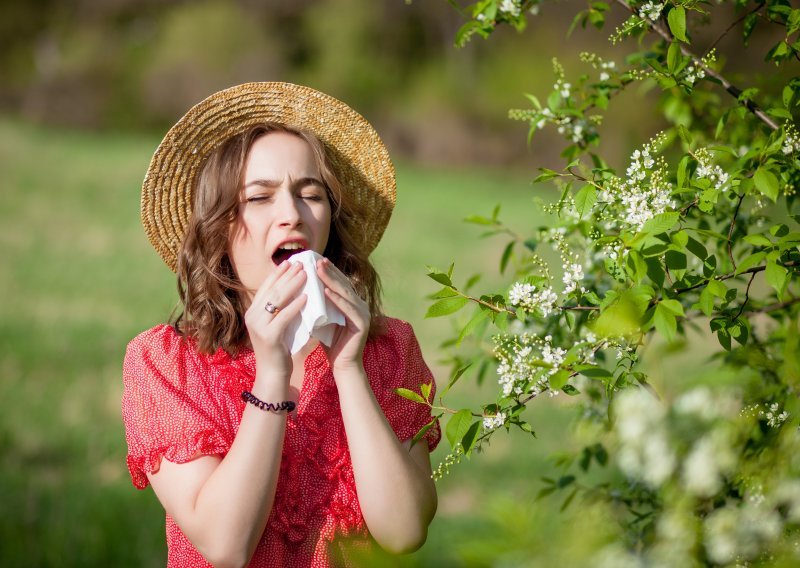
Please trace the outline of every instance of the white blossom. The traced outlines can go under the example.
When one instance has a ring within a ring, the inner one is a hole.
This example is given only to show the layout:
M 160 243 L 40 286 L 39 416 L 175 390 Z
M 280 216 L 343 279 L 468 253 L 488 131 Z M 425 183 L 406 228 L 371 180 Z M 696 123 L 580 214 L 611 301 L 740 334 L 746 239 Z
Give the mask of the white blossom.
M 676 466 L 676 455 L 669 441 L 668 433 L 664 421 L 667 412 L 663 405 L 644 389 L 628 389 L 617 398 L 616 407 L 617 419 L 615 429 L 621 445 L 618 457 L 619 466 L 627 475 L 641 480 L 653 487 L 658 487 L 670 477 Z
M 662 132 L 640 150 L 635 150 L 631 156 L 630 164 L 626 171 L 626 179 L 613 178 L 608 181 L 599 195 L 599 200 L 612 205 L 621 210 L 609 220 L 610 229 L 617 224 L 629 226 L 638 231 L 649 220 L 673 206 L 671 199 L 672 187 L 667 178 L 667 167 L 663 158 L 654 158 L 652 153 L 666 140 Z
M 639 17 L 644 20 L 645 19 L 655 22 L 659 19 L 662 11 L 664 7 L 664 3 L 657 3 L 649 1 L 640 7 L 638 13 Z
M 688 492 L 701 497 L 711 497 L 722 488 L 723 476 L 728 474 L 736 466 L 736 457 L 731 449 L 732 441 L 724 429 L 719 428 L 695 442 L 683 465 L 683 482 Z
M 788 155 L 800 152 L 800 136 L 792 124 L 788 124 L 785 127 L 785 134 L 782 149 L 783 154 Z
M 780 413 L 780 407 L 778 403 L 772 403 L 766 412 L 762 410 L 759 415 L 766 417 L 768 425 L 773 428 L 778 428 L 789 418 L 790 414 L 785 410 Z
M 505 415 L 503 412 L 499 412 L 495 415 L 489 416 L 485 416 L 483 420 L 483 425 L 485 430 L 492 430 L 501 427 L 505 422 Z
M 575 263 L 563 265 L 564 273 L 562 280 L 566 286 L 564 292 L 566 293 L 570 293 L 577 289 L 578 285 L 584 277 L 582 265 Z
M 686 70 L 685 74 L 684 79 L 689 85 L 693 85 L 697 81 L 704 78 L 706 74 L 704 69 L 701 67 L 696 67 L 693 65 L 689 65 Z
M 515 17 L 519 16 L 521 9 L 518 0 L 502 0 L 499 6 L 500 13 L 505 13 Z
M 775 511 L 759 506 L 744 506 L 739 508 L 725 507 L 712 512 L 706 519 L 704 528 L 705 546 L 709 559 L 718 564 L 727 564 L 740 558 L 745 559 L 754 558 L 765 544 L 772 542 L 781 534 L 783 527 L 780 516 Z
M 558 297 L 556 293 L 549 287 L 543 286 L 539 288 L 531 284 L 518 282 L 513 284 L 508 294 L 509 303 L 514 306 L 518 306 L 529 311 L 538 311 L 543 317 L 547 317 L 554 311 Z
M 599 79 L 601 82 L 605 82 L 609 80 L 610 79 L 610 75 L 605 71 L 604 71 L 600 73 Z
M 498 360 L 498 383 L 501 387 L 504 396 L 519 395 L 525 393 L 538 394 L 549 389 L 549 377 L 558 372 L 566 354 L 566 350 L 552 345 L 552 336 L 547 336 L 543 339 L 523 332 L 522 335 L 496 337 L 495 355 Z M 558 391 L 550 391 L 554 394 Z
M 711 155 L 708 150 L 702 148 L 695 151 L 695 157 L 697 158 L 698 164 L 695 174 L 698 179 L 707 179 L 713 184 L 716 189 L 720 190 L 725 187 L 729 180 L 729 176 L 720 166 L 713 164 Z

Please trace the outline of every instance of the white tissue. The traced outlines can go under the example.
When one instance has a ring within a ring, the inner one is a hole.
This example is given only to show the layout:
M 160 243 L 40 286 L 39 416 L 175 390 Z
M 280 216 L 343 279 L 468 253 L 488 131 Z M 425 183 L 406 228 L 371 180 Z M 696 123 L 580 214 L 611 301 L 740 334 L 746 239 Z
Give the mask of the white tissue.
M 335 325 L 345 325 L 345 318 L 341 311 L 326 298 L 324 292 L 324 285 L 319 279 L 316 268 L 316 261 L 324 257 L 312 250 L 307 250 L 289 257 L 289 262 L 302 264 L 307 276 L 305 285 L 301 293 L 307 294 L 307 301 L 300 314 L 288 325 L 285 337 L 285 341 L 293 355 L 304 347 L 311 337 L 318 338 L 325 346 L 330 346 L 335 332 Z

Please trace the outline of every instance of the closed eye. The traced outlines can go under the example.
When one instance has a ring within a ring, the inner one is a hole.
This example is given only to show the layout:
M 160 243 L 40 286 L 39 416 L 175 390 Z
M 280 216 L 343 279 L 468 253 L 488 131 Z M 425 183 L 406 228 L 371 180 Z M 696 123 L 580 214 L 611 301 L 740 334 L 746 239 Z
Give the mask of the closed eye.
M 255 195 L 246 198 L 245 201 L 249 203 L 268 202 L 272 200 L 272 196 L 268 195 Z

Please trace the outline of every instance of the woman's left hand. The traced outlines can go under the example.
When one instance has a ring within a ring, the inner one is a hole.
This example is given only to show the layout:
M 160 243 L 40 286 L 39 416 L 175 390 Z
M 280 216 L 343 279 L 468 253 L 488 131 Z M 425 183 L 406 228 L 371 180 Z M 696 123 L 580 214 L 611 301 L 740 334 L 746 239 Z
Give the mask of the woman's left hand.
M 345 275 L 326 257 L 318 261 L 316 266 L 318 275 L 325 287 L 326 297 L 345 315 L 345 325 L 337 327 L 331 346 L 327 350 L 328 359 L 333 370 L 343 370 L 363 367 L 363 353 L 367 338 L 371 319 L 368 304 L 358 296 Z

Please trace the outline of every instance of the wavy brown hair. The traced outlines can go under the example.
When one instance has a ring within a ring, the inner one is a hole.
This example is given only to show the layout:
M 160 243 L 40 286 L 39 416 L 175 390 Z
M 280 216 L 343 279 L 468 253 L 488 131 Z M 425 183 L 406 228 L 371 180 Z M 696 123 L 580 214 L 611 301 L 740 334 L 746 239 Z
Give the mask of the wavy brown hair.
M 173 319 L 173 324 L 180 334 L 195 339 L 200 352 L 212 353 L 221 348 L 233 355 L 250 342 L 243 317 L 246 309 L 244 288 L 237 276 L 229 256 L 229 248 L 232 225 L 237 222 L 246 160 L 253 143 L 262 136 L 275 132 L 290 133 L 307 142 L 312 150 L 331 204 L 331 228 L 324 255 L 344 273 L 359 296 L 367 302 L 371 314 L 370 337 L 374 337 L 384 331 L 380 280 L 365 251 L 359 245 L 354 235 L 358 229 L 358 219 L 363 218 L 363 211 L 341 184 L 323 144 L 310 132 L 275 123 L 265 123 L 254 126 L 242 133 L 229 138 L 208 156 L 196 179 L 192 214 L 178 257 L 178 288 L 182 309 Z

